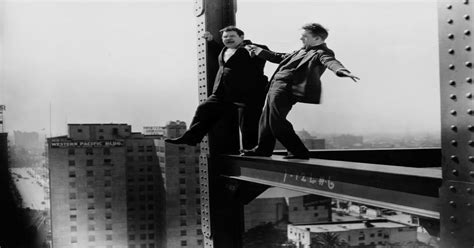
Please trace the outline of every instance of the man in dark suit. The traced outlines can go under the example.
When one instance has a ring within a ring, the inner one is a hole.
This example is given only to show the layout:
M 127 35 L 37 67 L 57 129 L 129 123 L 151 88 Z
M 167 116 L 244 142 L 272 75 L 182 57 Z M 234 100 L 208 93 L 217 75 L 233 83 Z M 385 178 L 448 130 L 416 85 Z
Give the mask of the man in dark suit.
M 261 116 L 259 126 L 259 136 L 258 145 L 253 149 L 244 151 L 242 155 L 249 156 L 271 156 L 277 139 L 288 149 L 288 155 L 284 158 L 291 159 L 309 159 L 309 152 L 295 132 L 292 125 L 286 118 L 293 105 L 297 102 L 320 104 L 321 84 L 320 77 L 327 68 L 335 72 L 338 77 L 348 77 L 356 82 L 359 78 L 351 74 L 339 61 L 335 59 L 334 52 L 326 46 L 325 40 L 328 36 L 327 30 L 319 24 L 312 23 L 303 26 L 303 33 L 301 39 L 303 43 L 303 48 L 292 53 L 288 54 L 272 52 L 252 45 L 247 46 L 248 49 L 259 57 L 279 65 L 271 79 L 270 88 L 267 95 L 266 103 Z
M 249 41 L 244 42 L 244 32 L 236 27 L 230 26 L 221 30 L 224 47 L 218 57 L 219 67 L 213 87 L 212 95 L 206 101 L 199 105 L 194 116 L 189 128 L 181 137 L 173 139 L 165 139 L 165 142 L 176 144 L 185 144 L 193 146 L 200 142 L 212 127 L 216 123 L 220 120 L 224 113 L 239 108 L 239 122 L 242 135 L 242 143 L 244 149 L 251 149 L 257 145 L 258 135 L 258 123 L 265 97 L 268 81 L 262 70 L 266 60 L 250 55 L 249 51 L 244 48 L 244 43 L 249 44 Z M 212 37 L 208 32 L 205 37 L 208 41 L 212 41 Z M 209 43 L 212 47 L 216 43 Z

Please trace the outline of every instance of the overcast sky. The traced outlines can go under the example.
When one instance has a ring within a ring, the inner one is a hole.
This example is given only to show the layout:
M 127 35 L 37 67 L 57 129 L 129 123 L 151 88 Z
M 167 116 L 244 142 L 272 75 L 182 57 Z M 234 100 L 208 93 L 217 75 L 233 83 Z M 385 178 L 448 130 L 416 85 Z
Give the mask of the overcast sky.
M 66 134 L 66 123 L 130 123 L 135 131 L 142 131 L 142 126 L 163 125 L 170 120 L 184 120 L 189 124 L 198 102 L 195 19 L 193 12 L 193 1 L 68 1 L 16 1 L 0 1 L 0 64 L 0 104 L 7 105 L 6 120 L 8 130 L 38 131 L 47 132 L 49 128 L 49 108 L 51 103 L 53 135 Z M 400 133 L 437 132 L 440 128 L 438 53 L 436 1 L 297 1 L 257 1 L 243 0 L 238 4 L 237 23 L 246 33 L 246 37 L 257 43 L 264 43 L 275 51 L 290 52 L 301 47 L 300 36 L 302 23 L 319 22 L 329 28 L 328 46 L 336 52 L 336 57 L 361 80 L 356 84 L 348 79 L 338 78 L 328 70 L 323 77 L 323 101 L 321 105 L 297 104 L 289 116 L 296 129 L 304 129 L 318 133 Z M 265 71 L 270 75 L 276 67 L 270 64 Z

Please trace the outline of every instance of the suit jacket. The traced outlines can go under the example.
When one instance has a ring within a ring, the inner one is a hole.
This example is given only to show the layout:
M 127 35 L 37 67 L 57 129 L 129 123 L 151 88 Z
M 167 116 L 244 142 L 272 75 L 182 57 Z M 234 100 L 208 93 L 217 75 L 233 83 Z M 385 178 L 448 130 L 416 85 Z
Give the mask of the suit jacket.
M 343 69 L 347 70 L 335 57 L 334 52 L 323 43 L 323 44 L 313 47 L 309 50 L 295 69 L 293 73 L 292 81 L 290 83 L 291 92 L 298 102 L 319 104 L 321 99 L 321 83 L 320 78 L 324 71 L 328 68 L 336 73 L 336 75 L 340 76 L 337 72 Z M 273 85 L 273 79 L 276 73 L 278 73 L 282 66 L 288 62 L 299 50 L 289 54 L 272 52 L 273 51 L 263 50 L 258 55 L 259 57 L 274 63 L 278 63 L 280 64 L 272 77 L 270 81 Z
M 255 65 L 255 61 L 251 58 L 249 53 L 244 47 L 238 47 L 234 54 L 229 58 L 227 62 L 224 62 L 223 56 L 227 48 L 224 47 L 218 57 L 219 68 L 214 83 L 213 90 L 213 94 L 224 99 L 224 100 L 234 102 L 247 104 L 252 102 L 256 97 L 255 93 L 258 89 L 257 79 L 259 74 L 257 66 Z

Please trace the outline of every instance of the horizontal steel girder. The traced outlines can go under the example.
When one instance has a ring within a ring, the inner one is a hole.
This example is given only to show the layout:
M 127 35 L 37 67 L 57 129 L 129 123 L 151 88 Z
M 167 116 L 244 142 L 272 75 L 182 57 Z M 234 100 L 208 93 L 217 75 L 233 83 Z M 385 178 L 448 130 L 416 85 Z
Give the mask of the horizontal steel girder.
M 439 219 L 439 188 L 441 184 L 441 170 L 437 168 L 422 168 L 404 167 L 389 165 L 318 159 L 302 160 L 287 160 L 275 154 L 271 158 L 257 157 L 244 157 L 228 155 L 218 158 L 220 166 L 224 167 L 222 175 L 229 178 L 251 182 L 313 194 L 358 202 L 369 205 L 398 210 L 416 215 Z

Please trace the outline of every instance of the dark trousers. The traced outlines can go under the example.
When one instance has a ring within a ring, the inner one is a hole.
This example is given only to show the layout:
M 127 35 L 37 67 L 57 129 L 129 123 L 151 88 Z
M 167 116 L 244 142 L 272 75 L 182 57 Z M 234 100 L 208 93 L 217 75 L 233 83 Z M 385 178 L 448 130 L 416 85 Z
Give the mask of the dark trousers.
M 273 83 L 267 95 L 266 102 L 259 123 L 259 136 L 258 145 L 255 150 L 266 155 L 271 155 L 274 149 L 276 141 L 277 140 L 293 155 L 307 156 L 310 153 L 295 132 L 291 123 L 286 118 L 292 107 L 296 102 L 291 92 L 287 87 L 287 83 L 273 82 Z
M 212 94 L 207 100 L 199 105 L 196 111 L 189 128 L 183 136 L 197 143 L 201 141 L 214 125 L 222 118 L 225 113 L 233 111 L 238 107 L 239 121 L 242 137 L 242 143 L 243 149 L 251 149 L 257 145 L 258 137 L 258 123 L 260 115 L 262 111 L 262 104 L 254 103 L 256 104 L 248 104 L 245 106 L 238 106 L 234 103 L 223 100 L 222 98 Z

